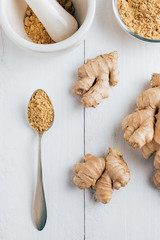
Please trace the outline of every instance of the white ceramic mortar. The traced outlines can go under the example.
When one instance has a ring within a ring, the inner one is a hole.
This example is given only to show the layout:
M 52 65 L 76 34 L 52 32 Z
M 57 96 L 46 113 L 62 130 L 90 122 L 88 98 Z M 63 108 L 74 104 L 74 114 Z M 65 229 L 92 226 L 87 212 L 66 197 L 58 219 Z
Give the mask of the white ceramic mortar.
M 0 12 L 1 18 L 2 28 L 12 41 L 14 41 L 18 46 L 30 51 L 34 52 L 45 53 L 58 53 L 63 51 L 68 50 L 76 46 L 83 40 L 85 35 L 89 29 L 93 21 L 95 13 L 96 4 L 96 0 L 72 0 L 76 10 L 75 14 L 77 20 L 79 24 L 79 28 L 77 32 L 67 39 L 61 42 L 53 44 L 37 44 L 32 42 L 28 37 L 24 29 L 24 23 L 23 25 L 25 15 L 25 11 L 27 6 L 25 0 L 1 0 Z

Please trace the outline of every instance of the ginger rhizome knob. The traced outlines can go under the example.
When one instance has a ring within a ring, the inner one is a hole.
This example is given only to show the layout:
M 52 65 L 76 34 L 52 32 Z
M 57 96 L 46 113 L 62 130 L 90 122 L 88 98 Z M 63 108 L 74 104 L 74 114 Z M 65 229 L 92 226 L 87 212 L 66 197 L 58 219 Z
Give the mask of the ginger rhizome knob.
M 124 138 L 129 144 L 131 146 L 135 149 L 141 149 L 144 158 L 146 159 L 150 157 L 155 152 L 154 165 L 156 171 L 153 178 L 155 185 L 160 189 L 160 172 L 159 174 L 160 168 L 160 74 L 153 73 L 151 81 L 151 88 L 146 90 L 138 97 L 136 102 L 137 106 L 136 110 L 125 118 L 122 123 L 122 129 L 124 132 Z
M 96 157 L 90 154 L 88 154 L 84 156 L 85 163 L 79 163 L 74 165 L 74 170 L 77 175 L 74 178 L 74 182 L 77 186 L 78 188 L 83 189 L 88 188 L 95 185 L 96 182 L 102 174 L 104 170 L 105 166 L 105 159 Z
M 128 183 L 130 179 L 130 171 L 120 152 L 118 150 L 109 148 L 109 152 L 106 158 L 105 163 L 105 170 L 102 176 L 97 182 L 94 188 L 95 190 L 95 196 L 97 200 L 103 203 L 107 203 L 111 200 L 113 191 L 115 189 L 119 190 L 122 187 L 126 186 Z
M 79 163 L 74 165 L 74 170 L 76 174 L 74 178 L 74 182 L 77 186 L 78 188 L 83 189 L 88 188 L 92 186 L 94 188 L 95 192 L 95 198 L 99 201 L 105 204 L 109 202 L 111 200 L 114 189 L 119 189 L 127 185 L 130 179 L 130 171 L 120 152 L 118 150 L 109 148 L 109 152 L 106 158 L 107 159 L 96 157 L 90 154 L 85 155 L 84 158 L 85 162 L 83 163 Z
M 109 84 L 113 86 L 117 85 L 119 81 L 119 77 L 118 62 L 118 52 L 116 51 L 109 54 L 105 54 L 98 56 L 94 59 L 90 59 L 83 65 L 78 69 L 78 75 L 80 79 L 81 80 L 77 81 L 73 88 L 73 90 L 74 94 L 78 95 L 82 95 L 82 97 L 81 102 L 84 107 L 96 107 L 104 98 L 108 98 L 109 94 Z

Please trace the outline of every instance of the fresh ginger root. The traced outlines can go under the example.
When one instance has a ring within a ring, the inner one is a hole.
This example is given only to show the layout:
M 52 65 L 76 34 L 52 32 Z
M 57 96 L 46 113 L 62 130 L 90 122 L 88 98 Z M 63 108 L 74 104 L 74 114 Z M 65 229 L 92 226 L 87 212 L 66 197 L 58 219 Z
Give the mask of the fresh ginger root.
M 155 152 L 154 162 L 154 166 L 155 168 L 160 170 L 160 145 L 158 144 L 153 140 L 153 141 L 147 144 L 142 147 L 142 154 L 145 159 L 146 159 L 150 158 Z
M 74 182 L 77 186 L 78 188 L 83 189 L 88 188 L 92 186 L 95 190 L 95 198 L 99 201 L 103 203 L 107 203 L 111 200 L 113 192 L 114 189 L 118 189 L 122 187 L 126 186 L 130 179 L 130 172 L 127 165 L 123 159 L 121 154 L 117 149 L 113 150 L 109 147 L 109 152 L 106 158 L 107 159 L 102 158 L 98 158 L 90 154 L 88 154 L 84 156 L 85 162 L 83 163 L 76 164 L 74 165 L 74 169 L 77 175 L 74 178 Z
M 160 170 L 156 170 L 153 176 L 153 180 L 155 184 L 157 187 L 158 188 L 160 189 Z
M 99 201 L 105 204 L 109 203 L 112 198 L 113 190 L 112 181 L 107 172 L 106 170 L 101 177 L 97 182 L 94 188 L 95 190 L 95 198 Z
M 122 129 L 124 132 L 124 139 L 134 148 L 140 148 L 144 146 L 145 144 L 150 142 L 151 141 L 152 141 L 154 133 L 154 118 L 155 110 L 151 109 L 153 108 L 147 107 L 149 108 L 140 110 L 136 109 L 135 111 L 124 119 L 122 125 Z
M 143 157 L 146 159 L 150 157 L 154 152 L 155 154 L 154 163 L 154 167 L 157 169 L 154 175 L 153 179 L 156 186 L 160 188 L 160 74 L 153 73 L 151 81 L 151 88 L 143 92 L 137 99 L 137 108 L 134 113 L 131 114 L 124 119 L 122 124 L 122 128 L 124 132 L 124 139 L 134 148 L 138 148 L 142 150 Z
M 153 140 L 153 141 L 147 144 L 142 147 L 142 153 L 144 158 L 147 159 L 153 155 L 155 152 L 154 161 L 154 166 L 156 170 L 153 176 L 153 180 L 155 184 L 159 189 L 160 187 L 160 145 Z
M 104 98 L 108 98 L 109 83 L 113 86 L 117 85 L 117 84 L 119 80 L 118 59 L 118 51 L 117 53 L 116 51 L 109 54 L 106 54 L 98 56 L 94 59 L 92 59 L 88 60 L 86 64 L 82 65 L 78 70 L 78 75 L 80 79 L 74 86 L 73 89 L 74 94 L 79 95 L 83 95 L 81 102 L 84 107 L 96 107 Z
M 104 158 L 99 158 L 94 156 L 90 154 L 88 154 L 84 156 L 85 163 L 79 163 L 74 165 L 74 170 L 77 175 L 74 178 L 74 182 L 77 186 L 78 188 L 83 189 L 88 188 L 95 185 L 96 182 L 102 174 L 104 170 L 105 166 L 105 162 Z
M 102 176 L 97 182 L 94 188 L 95 190 L 95 196 L 97 200 L 105 204 L 106 203 L 107 203 L 111 200 L 113 192 L 113 189 L 117 189 L 118 190 L 122 187 L 126 186 L 128 183 L 130 179 L 130 171 L 120 152 L 115 149 L 113 151 L 110 147 L 109 149 L 109 152 L 106 158 L 106 162 L 105 171 Z

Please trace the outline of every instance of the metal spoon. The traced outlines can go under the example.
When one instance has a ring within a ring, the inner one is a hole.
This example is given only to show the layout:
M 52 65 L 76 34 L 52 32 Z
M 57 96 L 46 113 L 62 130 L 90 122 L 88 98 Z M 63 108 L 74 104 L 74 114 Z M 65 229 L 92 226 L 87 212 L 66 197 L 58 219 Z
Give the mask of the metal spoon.
M 32 212 L 32 214 L 33 222 L 36 228 L 40 231 L 43 229 L 46 223 L 47 217 L 47 210 L 44 191 L 43 184 L 42 166 L 41 159 L 41 141 L 43 133 L 49 129 L 52 125 L 54 120 L 54 110 L 51 101 L 48 96 L 43 90 L 39 89 L 33 93 L 33 94 L 28 105 L 28 119 L 31 126 L 38 132 L 39 138 L 39 144 L 38 161 L 37 182 L 36 188 L 33 205 Z M 44 124 L 44 128 L 42 127 L 43 128 L 38 127 L 38 124 L 37 119 L 40 115 L 40 121 L 43 120 L 40 124 Z M 46 116 L 49 116 L 50 119 L 49 123 Z M 36 102 L 36 98 L 38 99 L 37 104 Z M 46 105 L 45 104 L 45 100 L 47 100 Z M 42 105 L 42 111 L 40 110 Z M 42 119 L 44 115 L 45 119 Z M 43 96 L 41 100 L 41 95 Z M 44 106 L 45 110 L 43 111 Z M 49 108 L 47 107 L 50 106 Z

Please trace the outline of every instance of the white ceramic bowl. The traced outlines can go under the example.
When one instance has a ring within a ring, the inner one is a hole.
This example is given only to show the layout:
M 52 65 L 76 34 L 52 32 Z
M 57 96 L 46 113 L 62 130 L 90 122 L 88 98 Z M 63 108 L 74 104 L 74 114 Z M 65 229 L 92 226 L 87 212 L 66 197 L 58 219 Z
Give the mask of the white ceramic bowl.
M 61 42 L 53 44 L 37 44 L 32 42 L 28 37 L 24 29 L 24 23 L 23 25 L 25 15 L 25 11 L 27 6 L 25 0 L 1 0 L 0 14 L 1 18 L 2 28 L 12 41 L 14 41 L 18 46 L 30 51 L 42 53 L 58 53 L 63 51 L 68 50 L 78 45 L 84 38 L 84 36 L 89 29 L 93 21 L 95 13 L 96 4 L 96 0 L 72 0 L 75 7 L 75 14 L 79 24 L 79 28 L 77 32 L 67 39 Z

